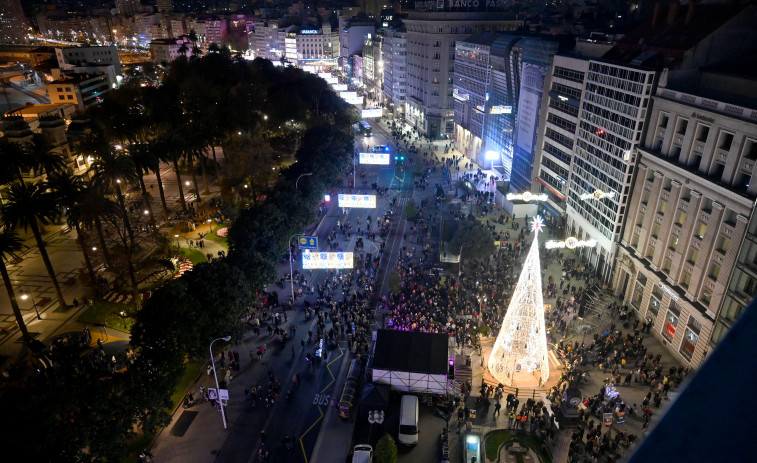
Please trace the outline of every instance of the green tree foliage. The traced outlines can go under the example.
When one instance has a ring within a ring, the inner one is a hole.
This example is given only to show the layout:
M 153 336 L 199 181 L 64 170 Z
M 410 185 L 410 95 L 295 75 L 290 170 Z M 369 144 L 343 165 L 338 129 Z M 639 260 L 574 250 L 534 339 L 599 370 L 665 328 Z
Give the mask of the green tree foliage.
M 449 245 L 450 252 L 456 253 L 462 248 L 461 258 L 465 261 L 476 259 L 481 259 L 489 256 L 494 253 L 495 249 L 493 236 L 479 221 L 460 223 Z
M 393 270 L 389 276 L 389 287 L 391 294 L 396 295 L 400 293 L 401 287 L 401 278 L 397 271 Z
M 408 221 L 415 221 L 418 216 L 419 212 L 414 200 L 409 200 L 404 209 L 405 215 Z
M 384 434 L 379 440 L 376 446 L 374 454 L 374 459 L 375 463 L 397 463 L 397 447 L 393 438 L 388 434 Z
M 167 422 L 171 396 L 188 357 L 205 358 L 210 340 L 228 335 L 240 340 L 244 326 L 242 321 L 257 292 L 273 281 L 276 267 L 287 251 L 288 239 L 317 218 L 315 213 L 326 192 L 342 183 L 342 172 L 350 165 L 353 145 L 351 125 L 358 120 L 356 112 L 343 102 L 321 79 L 296 69 L 276 68 L 268 61 L 258 59 L 251 63 L 231 55 L 227 48 L 212 47 L 207 57 L 180 58 L 173 63 L 164 82 L 156 88 L 129 84 L 107 95 L 103 104 L 88 110 L 97 127 L 82 151 L 96 158 L 93 182 L 105 192 L 114 192 L 118 205 L 96 205 L 92 194 L 63 195 L 61 204 L 80 206 L 68 219 L 74 224 L 94 224 L 106 258 L 116 259 L 115 249 L 106 250 L 103 236 L 128 225 L 129 221 L 107 221 L 124 211 L 122 184 L 137 183 L 146 199 L 145 188 L 139 177 L 151 170 L 160 172 L 158 160 L 170 161 L 178 173 L 180 161 L 189 157 L 204 167 L 204 157 L 213 147 L 243 133 L 246 139 L 268 144 L 259 153 L 239 152 L 239 160 L 227 159 L 230 166 L 251 170 L 235 177 L 228 187 L 238 191 L 243 183 L 251 181 L 256 168 L 270 171 L 259 177 L 259 190 L 248 208 L 243 209 L 229 231 L 229 257 L 201 265 L 157 289 L 136 314 L 130 338 L 134 353 L 125 369 L 117 372 L 81 366 L 82 352 L 56 359 L 55 365 L 46 369 L 37 358 L 32 359 L 34 373 L 0 395 L 0 408 L 6 413 L 0 423 L 0 434 L 14 444 L 11 454 L 23 454 L 28 461 L 121 461 L 127 442 L 138 433 L 148 433 Z M 37 224 L 52 221 L 60 209 L 45 184 L 12 187 L 0 214 L 5 224 L 29 227 L 41 241 Z M 14 179 L 34 164 L 18 146 L 0 142 L 0 152 L 12 160 L 0 178 Z M 256 156 L 280 156 L 277 145 L 270 142 L 272 134 L 281 138 L 290 151 L 291 166 L 277 166 L 276 177 L 270 174 L 271 159 L 255 162 Z M 311 174 L 295 188 L 296 179 L 305 172 Z M 123 144 L 123 151 L 111 152 L 110 145 Z M 56 193 L 72 190 L 57 182 Z M 15 246 L 10 243 L 3 249 L 9 257 Z M 189 170 L 194 181 L 198 172 Z

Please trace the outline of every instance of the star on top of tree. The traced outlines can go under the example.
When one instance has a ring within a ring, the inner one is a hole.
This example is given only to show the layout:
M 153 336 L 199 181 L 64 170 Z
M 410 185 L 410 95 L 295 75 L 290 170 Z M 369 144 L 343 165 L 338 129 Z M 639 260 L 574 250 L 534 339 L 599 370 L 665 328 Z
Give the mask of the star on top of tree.
M 533 219 L 532 224 L 532 230 L 536 233 L 543 231 L 544 226 L 545 227 L 543 219 L 539 216 L 535 216 Z

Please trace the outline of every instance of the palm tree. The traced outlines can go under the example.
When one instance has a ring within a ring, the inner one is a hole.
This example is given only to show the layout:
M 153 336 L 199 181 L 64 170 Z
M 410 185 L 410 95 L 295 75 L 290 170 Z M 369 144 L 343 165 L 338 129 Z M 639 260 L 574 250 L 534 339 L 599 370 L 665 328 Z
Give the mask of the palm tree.
M 48 274 L 53 285 L 58 300 L 62 308 L 67 307 L 45 246 L 38 223 L 46 225 L 52 222 L 58 215 L 58 209 L 55 194 L 48 190 L 46 183 L 40 181 L 28 184 L 20 182 L 13 183 L 7 191 L 5 197 L 6 202 L 0 205 L 0 216 L 5 224 L 12 227 L 22 226 L 24 230 L 31 229 L 35 239 Z
M 179 191 L 179 195 L 182 211 L 187 212 L 187 207 L 179 165 L 179 160 L 183 154 L 183 150 L 182 145 L 183 141 L 181 135 L 176 131 L 169 131 L 165 137 L 165 143 L 166 153 L 173 165 L 177 181 Z
M 18 143 L 11 141 L 4 137 L 0 138 L 0 159 L 2 159 L 4 167 L 2 174 L 0 174 L 0 179 L 2 183 L 6 183 L 12 180 L 24 181 L 23 171 L 30 169 L 33 164 L 24 147 Z
M 118 207 L 114 202 L 104 195 L 90 184 L 90 187 L 85 190 L 82 195 L 81 218 L 84 224 L 88 227 L 94 226 L 98 237 L 104 260 L 106 266 L 112 267 L 103 229 L 102 218 L 108 214 L 112 214 L 116 211 Z
M 124 153 L 110 150 L 102 150 L 89 169 L 93 172 L 92 179 L 93 184 L 99 189 L 104 192 L 109 191 L 115 191 L 117 200 L 121 210 L 121 217 L 129 236 L 132 241 L 134 236 L 125 202 L 125 197 L 122 190 L 122 185 L 126 186 L 137 181 L 140 176 L 139 175 L 133 159 L 128 155 Z
M 68 225 L 76 230 L 77 235 L 77 239 L 84 257 L 86 267 L 92 284 L 96 283 L 96 277 L 80 226 L 82 221 L 84 198 L 87 193 L 87 189 L 92 187 L 80 176 L 78 176 L 69 171 L 53 174 L 48 181 L 49 185 L 56 194 L 64 211 Z
M 7 270 L 5 262 L 18 257 L 18 252 L 25 247 L 22 240 L 19 238 L 14 229 L 7 227 L 0 231 L 0 270 L 10 301 L 12 309 L 23 338 L 28 343 L 31 339 L 29 333 L 17 302 L 13 286 Z
M 54 148 L 42 134 L 33 134 L 32 143 L 26 146 L 26 152 L 29 157 L 29 161 L 34 167 L 42 170 L 49 177 L 54 173 L 65 169 L 66 163 L 64 159 L 60 154 L 53 151 Z
M 137 178 L 142 194 L 145 207 L 148 212 L 150 226 L 155 228 L 156 224 L 150 200 L 150 196 L 147 190 L 144 180 L 144 175 L 151 171 L 157 163 L 159 171 L 159 164 L 154 157 L 154 151 L 150 145 L 146 143 L 133 143 L 129 145 L 128 152 L 138 173 Z
M 161 176 L 161 162 L 168 162 L 170 158 L 164 137 L 160 137 L 148 142 L 150 143 L 153 165 L 149 168 L 155 173 L 164 214 L 167 221 L 169 217 L 169 212 L 166 201 L 164 189 Z

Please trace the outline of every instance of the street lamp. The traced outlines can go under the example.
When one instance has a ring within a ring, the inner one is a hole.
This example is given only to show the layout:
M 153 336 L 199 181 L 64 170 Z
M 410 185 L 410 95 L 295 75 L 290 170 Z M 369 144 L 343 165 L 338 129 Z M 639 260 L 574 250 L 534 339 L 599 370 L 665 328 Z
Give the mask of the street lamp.
M 300 234 L 295 234 L 290 237 L 288 242 L 289 244 L 289 254 L 290 274 L 291 294 L 292 302 L 293 306 L 294 304 L 295 298 L 294 298 L 293 275 L 293 263 L 292 254 L 291 239 L 295 237 L 296 236 L 300 236 Z
M 180 245 L 179 244 L 179 234 L 175 234 L 174 236 L 176 240 L 177 245 L 177 249 L 179 249 Z
M 209 349 L 210 351 L 210 356 L 216 387 L 216 391 L 222 417 L 224 429 L 227 429 L 227 426 L 225 414 L 223 402 L 220 397 L 220 389 L 218 381 L 217 376 L 212 349 L 213 342 L 220 340 L 227 342 L 231 340 L 231 336 L 227 336 L 215 339 L 211 341 Z
M 310 176 L 314 175 L 311 173 L 313 172 L 309 173 L 302 174 L 297 178 L 296 183 L 296 189 L 298 189 L 298 185 L 299 179 L 305 176 Z
M 212 234 L 212 218 L 208 218 L 207 221 L 209 224 L 209 234 Z
M 22 300 L 25 300 L 31 297 L 32 303 L 38 320 L 41 320 L 42 318 L 38 311 L 38 309 L 36 305 L 36 302 L 31 292 L 26 290 L 23 290 L 20 296 Z

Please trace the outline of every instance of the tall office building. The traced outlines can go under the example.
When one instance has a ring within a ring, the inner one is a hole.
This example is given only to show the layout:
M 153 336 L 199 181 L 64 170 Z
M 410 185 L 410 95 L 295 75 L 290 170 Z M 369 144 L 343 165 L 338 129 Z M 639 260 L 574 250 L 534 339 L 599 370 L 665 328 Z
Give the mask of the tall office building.
M 18 44 L 25 43 L 28 32 L 28 24 L 22 8 L 20 0 L 0 0 L 0 42 L 10 44 Z
M 542 203 L 543 209 L 557 218 L 563 217 L 566 211 L 566 200 L 568 193 L 568 184 L 576 139 L 580 104 L 590 61 L 578 57 L 557 55 L 554 59 L 552 68 L 546 85 L 549 90 L 545 100 L 546 112 L 536 145 L 540 151 L 540 163 L 538 173 L 534 180 L 541 185 L 540 192 L 547 195 L 548 200 Z
M 513 19 L 505 13 L 493 12 L 477 12 L 411 11 L 407 19 L 403 20 L 407 30 L 407 100 L 405 106 L 405 119 L 421 133 L 433 139 L 444 137 L 453 137 L 454 130 L 453 79 L 456 41 L 480 32 L 503 32 L 516 30 L 523 22 Z
M 603 278 L 609 277 L 620 233 L 632 181 L 637 147 L 641 139 L 656 75 L 655 71 L 636 66 L 590 60 L 585 78 L 585 88 L 582 96 L 571 171 L 568 181 L 567 211 L 569 235 L 585 239 L 596 239 L 598 244 L 595 248 L 584 248 L 584 255 Z M 560 116 L 552 115 L 554 120 Z
M 506 181 L 512 181 L 513 188 L 519 191 L 529 190 L 531 181 L 542 91 L 545 74 L 557 49 L 557 43 L 537 38 L 526 38 L 502 33 L 490 32 L 475 34 L 457 42 L 456 48 L 453 90 L 455 121 L 455 139 L 457 148 L 467 156 L 481 165 L 497 167 Z M 512 174 L 514 162 L 516 173 L 513 178 Z

